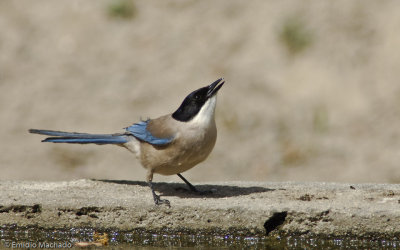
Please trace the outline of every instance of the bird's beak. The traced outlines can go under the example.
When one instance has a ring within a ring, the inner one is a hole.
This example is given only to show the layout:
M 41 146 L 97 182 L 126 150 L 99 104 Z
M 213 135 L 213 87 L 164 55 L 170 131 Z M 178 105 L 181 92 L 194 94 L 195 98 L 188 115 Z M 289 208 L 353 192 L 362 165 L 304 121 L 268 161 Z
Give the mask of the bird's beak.
M 212 83 L 208 86 L 207 98 L 210 98 L 216 94 L 225 82 L 223 79 L 224 78 L 221 78 Z

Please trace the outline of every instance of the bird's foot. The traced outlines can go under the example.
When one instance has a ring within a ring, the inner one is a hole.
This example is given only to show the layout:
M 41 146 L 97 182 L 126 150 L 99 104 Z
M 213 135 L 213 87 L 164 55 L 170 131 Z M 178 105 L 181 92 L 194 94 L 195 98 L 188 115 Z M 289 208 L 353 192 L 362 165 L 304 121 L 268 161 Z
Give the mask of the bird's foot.
M 153 194 L 154 201 L 156 205 L 160 205 L 164 204 L 169 207 L 171 207 L 170 205 L 170 201 L 166 199 L 161 199 L 160 196 L 159 196 L 154 193 Z
M 159 198 L 161 197 L 155 193 L 152 182 L 150 181 L 149 180 L 148 184 L 151 190 L 155 204 L 156 205 L 160 205 L 164 204 L 169 207 L 170 207 L 170 203 L 169 200 Z
M 180 174 L 177 174 L 187 185 L 189 187 L 190 191 L 198 195 L 208 195 L 214 193 L 210 190 L 204 191 L 200 191 L 188 181 Z M 177 190 L 179 189 L 186 190 L 188 189 L 181 188 L 177 188 Z

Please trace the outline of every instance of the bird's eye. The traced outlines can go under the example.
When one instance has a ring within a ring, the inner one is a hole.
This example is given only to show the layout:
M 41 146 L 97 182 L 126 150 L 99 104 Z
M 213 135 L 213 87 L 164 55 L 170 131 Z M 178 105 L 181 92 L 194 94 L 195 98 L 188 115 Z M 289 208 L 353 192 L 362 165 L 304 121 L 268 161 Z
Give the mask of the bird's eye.
M 195 95 L 194 97 L 197 101 L 200 97 L 198 95 Z

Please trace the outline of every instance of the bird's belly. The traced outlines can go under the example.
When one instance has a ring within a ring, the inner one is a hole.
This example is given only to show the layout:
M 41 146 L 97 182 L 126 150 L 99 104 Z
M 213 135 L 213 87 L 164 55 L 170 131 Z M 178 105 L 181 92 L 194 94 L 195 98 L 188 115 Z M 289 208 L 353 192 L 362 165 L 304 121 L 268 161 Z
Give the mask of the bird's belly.
M 142 144 L 141 150 L 142 152 L 141 162 L 144 167 L 148 169 L 152 169 L 154 173 L 165 175 L 171 175 L 183 172 L 193 167 L 206 159 L 211 152 L 215 144 L 216 136 L 212 135 L 194 143 L 181 143 L 178 141 L 164 148 L 160 147 L 155 147 L 148 144 Z
M 154 172 L 159 174 L 166 175 L 171 175 L 179 173 L 181 173 L 188 170 L 206 159 L 211 151 L 201 150 L 203 151 L 197 151 L 194 155 L 193 152 L 180 154 L 175 157 L 172 157 L 166 160 L 165 164 L 162 164 L 158 166 L 154 169 Z

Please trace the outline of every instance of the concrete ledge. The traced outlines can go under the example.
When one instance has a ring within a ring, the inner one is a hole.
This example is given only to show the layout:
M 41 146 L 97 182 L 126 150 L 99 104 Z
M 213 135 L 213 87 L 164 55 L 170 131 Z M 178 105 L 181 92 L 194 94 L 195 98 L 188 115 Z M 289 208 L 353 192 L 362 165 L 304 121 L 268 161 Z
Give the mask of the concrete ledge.
M 100 229 L 109 228 L 120 230 L 172 231 L 209 232 L 220 231 L 254 235 L 277 234 L 312 234 L 330 236 L 350 236 L 388 238 L 400 236 L 400 184 L 358 184 L 312 183 L 226 182 L 196 185 L 201 190 L 212 190 L 213 194 L 202 196 L 195 195 L 186 190 L 185 184 L 169 183 L 156 183 L 155 190 L 171 202 L 171 207 L 154 205 L 150 191 L 145 182 L 84 179 L 62 182 L 12 181 L 0 181 L 0 225 L 16 225 L 20 227 L 37 227 L 46 229 L 87 227 Z

